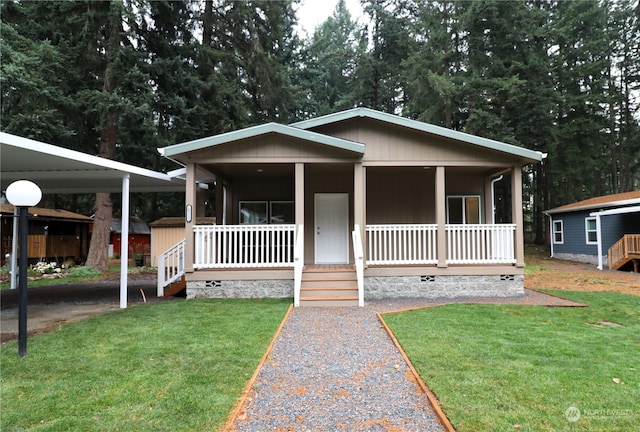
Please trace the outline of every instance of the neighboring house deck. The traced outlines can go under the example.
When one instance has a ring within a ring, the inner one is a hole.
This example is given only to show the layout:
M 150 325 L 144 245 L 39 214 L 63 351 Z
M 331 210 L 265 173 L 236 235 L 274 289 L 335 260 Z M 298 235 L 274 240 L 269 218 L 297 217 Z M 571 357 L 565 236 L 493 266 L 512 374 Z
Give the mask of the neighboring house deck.
M 365 300 L 398 297 L 518 296 L 523 294 L 524 260 L 522 182 L 522 166 L 542 161 L 542 153 L 367 109 L 359 108 L 290 125 L 271 123 L 159 149 L 161 154 L 186 165 L 185 239 L 160 258 L 159 289 L 184 277 L 188 297 L 293 297 L 295 304 L 363 304 Z M 197 225 L 199 203 L 196 184 L 202 174 L 215 179 L 216 225 Z M 498 180 L 509 183 L 511 210 L 508 223 L 494 223 L 494 185 Z
M 637 273 L 640 256 L 640 190 L 593 198 L 551 209 L 545 212 L 549 217 L 551 240 L 551 256 L 556 258 L 591 263 L 603 270 L 605 261 L 610 269 L 633 268 Z

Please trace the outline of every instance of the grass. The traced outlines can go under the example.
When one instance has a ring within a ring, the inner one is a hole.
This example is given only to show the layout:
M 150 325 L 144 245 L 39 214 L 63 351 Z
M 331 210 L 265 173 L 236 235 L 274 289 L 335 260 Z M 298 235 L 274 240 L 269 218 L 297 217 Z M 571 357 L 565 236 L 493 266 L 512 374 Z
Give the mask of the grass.
M 583 303 L 589 304 L 589 308 L 548 308 L 531 306 L 451 305 L 384 316 L 390 326 L 428 387 L 437 395 L 446 414 L 458 431 L 500 430 L 539 431 L 623 431 L 636 430 L 640 421 L 640 298 L 616 293 L 561 292 L 556 294 Z M 581 410 L 581 417 L 575 422 L 568 421 L 565 413 L 570 406 Z M 620 324 L 614 327 L 602 321 Z
M 211 299 L 168 302 L 141 305 L 109 313 L 77 323 L 65 325 L 55 332 L 29 338 L 27 357 L 18 360 L 15 341 L 0 347 L 1 373 L 0 402 L 0 429 L 4 431 L 49 431 L 72 430 L 101 431 L 126 430 L 144 431 L 215 430 L 222 426 L 259 362 L 290 304 L 290 300 L 215 300 Z

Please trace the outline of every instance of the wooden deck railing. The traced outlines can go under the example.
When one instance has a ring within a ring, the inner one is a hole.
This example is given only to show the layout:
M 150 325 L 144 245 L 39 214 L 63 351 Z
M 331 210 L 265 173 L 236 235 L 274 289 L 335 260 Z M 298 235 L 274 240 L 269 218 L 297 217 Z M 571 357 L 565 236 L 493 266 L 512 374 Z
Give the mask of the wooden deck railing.
M 631 259 L 640 257 L 640 234 L 626 234 L 622 238 L 608 249 L 608 261 L 610 269 L 617 269 Z

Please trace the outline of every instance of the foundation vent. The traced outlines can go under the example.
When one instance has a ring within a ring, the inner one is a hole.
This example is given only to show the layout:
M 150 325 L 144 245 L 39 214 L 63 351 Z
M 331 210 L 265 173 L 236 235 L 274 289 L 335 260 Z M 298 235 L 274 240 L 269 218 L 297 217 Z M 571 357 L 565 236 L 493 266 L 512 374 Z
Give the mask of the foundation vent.
M 421 276 L 420 278 L 421 282 L 435 282 L 435 276 L 431 275 L 432 276 Z
M 208 288 L 220 288 L 222 285 L 220 280 L 216 280 L 212 281 L 207 281 L 205 282 L 205 286 Z
M 515 280 L 515 276 L 513 275 L 501 275 L 500 278 L 501 281 L 513 281 Z

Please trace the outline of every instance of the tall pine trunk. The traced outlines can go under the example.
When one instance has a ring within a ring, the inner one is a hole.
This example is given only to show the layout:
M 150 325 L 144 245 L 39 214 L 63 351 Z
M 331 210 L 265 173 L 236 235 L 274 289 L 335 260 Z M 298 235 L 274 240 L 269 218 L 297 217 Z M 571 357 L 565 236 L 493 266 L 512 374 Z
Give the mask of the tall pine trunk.
M 108 249 L 110 238 L 113 206 L 110 193 L 96 193 L 95 214 L 91 240 L 86 265 L 104 272 L 108 270 Z M 115 65 L 116 51 L 119 47 L 119 37 L 122 24 L 119 9 L 111 4 L 107 26 L 105 46 L 106 50 L 105 54 L 106 62 L 104 73 L 103 91 L 107 96 L 113 93 L 116 87 L 115 78 Z M 101 130 L 99 156 L 111 160 L 115 159 L 118 130 L 118 115 L 112 107 L 105 106 L 100 114 L 100 122 Z M 123 220 L 123 224 L 128 222 Z

